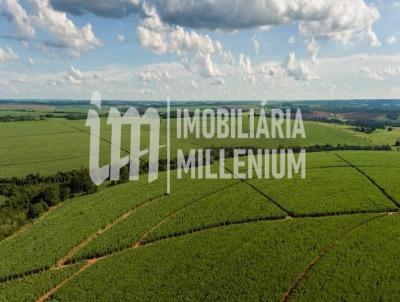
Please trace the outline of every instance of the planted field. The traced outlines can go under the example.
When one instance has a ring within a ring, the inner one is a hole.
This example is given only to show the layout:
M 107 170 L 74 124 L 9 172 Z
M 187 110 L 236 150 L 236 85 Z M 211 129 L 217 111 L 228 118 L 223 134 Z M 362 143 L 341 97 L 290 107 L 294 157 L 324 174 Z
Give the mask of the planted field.
M 364 167 L 372 167 L 383 168 L 387 167 L 392 168 L 400 168 L 400 152 L 395 151 L 391 152 L 373 152 L 375 151 L 367 152 L 360 152 L 351 151 L 347 152 L 335 152 L 339 155 L 344 159 L 348 161 L 354 165 L 361 168 Z
M 152 241 L 162 237 L 177 236 L 182 233 L 188 233 L 214 226 L 244 222 L 248 222 L 254 220 L 273 220 L 286 218 L 287 214 L 258 192 L 246 184 L 241 183 L 238 185 L 227 189 L 211 196 L 204 198 L 198 202 L 193 204 L 177 214 L 150 234 L 148 240 Z
M 394 224 L 388 231 L 389 237 L 382 236 L 382 240 L 396 242 L 396 228 L 398 216 L 384 217 L 398 212 L 398 207 L 379 187 L 394 188 L 394 183 L 399 181 L 399 174 L 391 173 L 385 156 L 391 157 L 395 166 L 396 152 L 332 152 L 308 154 L 307 179 L 242 181 L 234 180 L 173 180 L 171 196 L 164 196 L 166 185 L 166 175 L 162 173 L 159 181 L 149 185 L 145 176 L 139 182 L 102 189 L 99 193 L 70 200 L 53 210 L 41 220 L 10 239 L 0 242 L 0 287 L 5 288 L 6 298 L 14 291 L 26 288 L 26 293 L 17 293 L 15 298 L 32 300 L 53 296 L 55 301 L 87 301 L 154 300 L 161 296 L 168 300 L 178 300 L 185 296 L 190 300 L 205 300 L 230 299 L 279 301 L 283 299 L 317 299 L 310 287 L 320 285 L 326 273 L 322 265 L 321 277 L 305 278 L 303 272 L 318 273 L 319 266 L 337 247 L 339 255 L 334 254 L 326 268 L 341 267 L 338 263 L 349 261 L 355 265 L 369 253 L 368 244 L 385 231 L 388 222 L 367 237 L 358 235 L 387 220 Z M 67 268 L 71 261 L 84 266 L 75 275 L 74 270 L 59 276 L 52 277 L 53 269 Z M 384 259 L 388 252 L 397 250 L 388 243 L 376 245 L 376 256 Z M 353 245 L 349 240 L 355 236 L 366 239 L 365 248 L 356 249 L 362 244 Z M 378 278 L 396 278 L 395 265 L 387 264 L 388 273 Z M 347 271 L 338 270 L 337 276 L 330 280 L 328 291 L 334 291 L 336 279 Z M 373 262 L 366 262 L 369 278 L 373 279 Z M 351 269 L 345 279 L 352 283 Z M 394 287 L 388 297 L 397 296 Z M 368 283 L 359 282 L 360 291 Z M 381 164 L 386 168 L 379 168 L 375 175 L 374 169 Z M 385 286 L 392 287 L 393 283 L 387 282 Z M 350 160 L 361 166 L 355 166 Z
M 44 294 L 63 280 L 75 272 L 79 269 L 81 265 L 75 265 L 61 269 L 44 272 L 36 275 L 27 277 L 23 279 L 0 283 L 0 301 L 5 302 L 24 302 L 35 301 L 39 297 Z
M 0 177 L 23 176 L 32 173 L 40 173 L 46 175 L 54 174 L 59 171 L 77 169 L 88 166 L 89 160 L 89 128 L 85 127 L 85 120 L 72 121 L 64 119 L 51 119 L 43 121 L 0 123 Z M 311 122 L 305 122 L 307 139 L 234 139 L 216 140 L 197 139 L 193 137 L 186 139 L 176 139 L 176 123 L 172 119 L 171 128 L 171 146 L 172 158 L 176 158 L 176 149 L 182 149 L 186 153 L 192 148 L 206 147 L 249 146 L 260 148 L 276 148 L 280 146 L 310 146 L 318 144 L 329 144 L 370 145 L 372 144 L 340 128 L 334 128 L 327 124 Z M 102 163 L 109 163 L 111 129 L 106 123 L 106 119 L 102 119 L 101 142 L 100 152 Z M 122 150 L 129 151 L 130 146 L 130 127 L 123 127 L 122 136 Z M 142 150 L 148 146 L 149 136 L 149 129 L 143 126 L 142 133 Z M 162 120 L 160 145 L 166 145 L 166 120 Z M 166 148 L 161 148 L 160 157 L 166 157 Z
M 133 301 L 156 300 L 161 297 L 166 300 L 178 300 L 183 297 L 189 300 L 201 301 L 208 300 L 260 300 L 279 301 L 295 279 L 307 265 L 309 261 L 317 255 L 324 246 L 337 239 L 348 229 L 364 223 L 371 218 L 365 216 L 352 217 L 288 220 L 277 222 L 263 222 L 244 225 L 229 226 L 175 239 L 167 240 L 130 251 L 125 252 L 99 262 L 90 267 L 58 292 L 54 298 L 59 301 L 112 301 L 116 299 Z
M 301 179 L 298 175 L 293 179 L 271 180 L 266 181 L 260 180 L 252 180 L 248 182 L 269 196 L 289 212 L 296 216 L 307 216 L 342 213 L 373 212 L 396 210 L 397 208 L 379 189 L 374 186 L 362 175 L 354 169 L 350 167 L 345 167 L 341 168 L 319 169 L 307 170 L 307 179 Z
M 398 284 L 400 277 L 400 267 L 398 259 L 400 252 L 399 240 L 400 236 L 400 217 L 396 215 L 378 219 L 361 228 L 340 242 L 337 247 L 319 261 L 305 280 L 293 294 L 293 301 L 367 301 L 397 301 L 400 295 L 400 290 Z
M 106 225 L 130 209 L 147 200 L 153 197 L 161 195 L 165 193 L 165 187 L 164 183 L 156 183 L 143 190 L 140 184 L 133 185 L 129 184 L 111 188 L 94 195 L 81 197 L 64 203 L 61 207 L 49 213 L 41 223 L 32 225 L 27 231 L 11 239 L 0 242 L 0 277 L 16 275 L 23 273 L 47 268 L 53 265 L 73 247 L 78 244 L 82 240 L 100 228 Z
M 188 181 L 177 181 L 173 183 L 172 190 L 172 194 L 153 201 L 138 209 L 125 219 L 109 230 L 101 234 L 91 242 L 84 246 L 74 255 L 70 257 L 75 260 L 80 259 L 91 258 L 95 256 L 108 254 L 112 252 L 127 248 L 133 245 L 141 239 L 145 239 L 147 233 L 173 218 L 180 212 L 205 198 L 219 195 L 234 189 L 240 182 L 232 180 L 220 181 L 214 181 L 206 180 L 198 182 Z

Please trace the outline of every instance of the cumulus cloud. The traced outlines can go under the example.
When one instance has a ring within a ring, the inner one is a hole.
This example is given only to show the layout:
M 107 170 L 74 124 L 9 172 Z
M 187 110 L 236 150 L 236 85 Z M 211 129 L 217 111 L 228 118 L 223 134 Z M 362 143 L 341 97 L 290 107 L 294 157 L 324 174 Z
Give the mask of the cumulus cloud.
M 317 57 L 320 49 L 319 44 L 313 37 L 309 43 L 308 42 L 307 49 L 309 53 L 310 53 L 312 62 L 316 65 L 318 65 L 318 62 Z
M 193 30 L 187 32 L 183 27 L 164 24 L 154 8 L 146 8 L 146 13 L 147 17 L 143 20 L 137 30 L 138 38 L 140 45 L 151 50 L 156 53 L 160 54 L 167 53 L 172 53 L 178 56 L 185 67 L 194 73 L 200 74 L 205 77 L 217 77 L 221 76 L 221 72 L 214 62 L 214 58 L 224 63 L 233 61 L 233 55 L 229 52 L 225 52 L 222 45 L 219 41 L 215 41 L 208 35 L 202 35 Z
M 141 81 L 147 83 L 151 83 L 165 81 L 172 80 L 172 78 L 167 70 L 160 70 L 159 68 L 155 67 L 148 67 L 138 73 L 138 76 Z
M 288 75 L 288 76 L 292 77 L 297 80 L 304 81 L 315 79 L 315 77 L 312 72 L 312 71 L 308 65 L 303 60 L 299 60 L 296 58 L 296 54 L 293 52 L 289 54 L 289 55 L 284 66 Z
M 201 0 L 194 1 L 178 0 L 153 0 L 162 19 L 167 23 L 196 28 L 221 29 L 232 30 L 246 28 L 255 28 L 264 26 L 294 23 L 299 23 L 300 32 L 315 37 L 323 37 L 345 43 L 356 37 L 367 40 L 373 46 L 381 45 L 373 29 L 373 25 L 380 17 L 378 9 L 362 0 L 300 0 L 296 1 L 286 0 L 269 0 L 265 1 L 253 0 L 221 0 L 217 1 Z
M 12 61 L 16 61 L 20 59 L 19 58 L 17 54 L 9 47 L 5 47 L 4 49 L 0 47 L 0 63 L 4 63 Z
M 255 82 L 256 78 L 255 78 L 253 70 L 252 63 L 249 57 L 241 53 L 239 59 L 239 64 L 244 75 L 241 79 L 244 81 L 249 82 Z
M 85 78 L 83 72 L 71 65 L 70 68 L 69 72 L 66 76 L 66 78 L 71 84 L 76 85 L 81 85 L 84 78 Z
M 293 35 L 292 34 L 288 40 L 288 43 L 291 44 L 297 43 L 296 42 L 296 37 Z
M 35 36 L 36 32 L 34 28 L 31 23 L 31 18 L 26 11 L 18 2 L 18 0 L 2 0 L 0 8 L 0 16 L 4 15 L 13 26 L 13 33 L 10 35 L 19 38 L 30 38 Z
M 395 36 L 391 36 L 387 38 L 386 41 L 388 44 L 395 44 L 397 42 L 397 38 Z
M 118 41 L 122 43 L 125 43 L 126 41 L 126 37 L 122 34 L 118 34 L 117 37 Z
M 380 14 L 377 8 L 364 2 L 363 0 L 341 0 L 339 1 L 310 1 L 303 7 L 304 13 L 307 12 L 308 19 L 304 19 L 300 21 L 300 32 L 307 35 L 315 37 L 323 37 L 328 39 L 346 44 L 355 38 L 366 40 L 372 46 L 380 46 L 381 44 L 376 34 L 373 30 L 373 24 L 380 18 Z M 316 19 L 311 16 L 319 16 Z
M 66 13 L 55 10 L 50 4 L 48 0 L 32 0 L 29 2 L 30 6 L 30 14 L 23 8 L 18 0 L 3 0 L 0 10 L 0 14 L 4 15 L 13 26 L 14 30 L 10 35 L 17 38 L 30 39 L 36 36 L 36 28 L 49 32 L 53 38 L 43 42 L 44 45 L 54 47 L 67 49 L 68 53 L 74 56 L 78 56 L 82 53 L 93 49 L 98 46 L 102 45 L 101 41 L 94 35 L 90 22 L 81 28 L 79 28 L 67 17 Z
M 35 63 L 35 62 L 32 58 L 28 58 L 27 60 L 27 64 L 30 65 L 34 65 Z
M 365 67 L 360 70 L 368 79 L 375 81 L 384 81 L 384 78 L 377 72 L 373 70 L 369 67 Z
M 54 10 L 50 5 L 48 0 L 33 0 L 33 6 L 37 12 L 37 16 L 34 17 L 35 23 L 46 29 L 55 37 L 56 41 L 54 42 L 47 42 L 48 45 L 62 47 L 69 49 L 71 54 L 77 56 L 82 52 L 86 52 L 102 45 L 101 41 L 95 37 L 90 23 L 87 24 L 80 29 L 69 19 L 65 13 Z

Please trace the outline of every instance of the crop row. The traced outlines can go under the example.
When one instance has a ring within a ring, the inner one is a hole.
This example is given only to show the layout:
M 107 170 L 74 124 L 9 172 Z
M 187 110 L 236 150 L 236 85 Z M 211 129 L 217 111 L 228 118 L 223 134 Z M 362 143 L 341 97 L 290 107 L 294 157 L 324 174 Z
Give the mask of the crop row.
M 258 222 L 253 224 L 235 225 L 214 229 L 174 240 L 161 241 L 139 249 L 129 250 L 103 260 L 82 273 L 60 290 L 54 297 L 57 301 L 107 301 L 116 300 L 133 301 L 156 300 L 162 297 L 167 300 L 178 300 L 184 297 L 197 301 L 225 299 L 230 300 L 279 300 L 290 284 L 315 256 L 328 244 L 339 237 L 348 230 L 362 223 L 371 217 L 367 215 L 296 220 L 284 220 L 273 223 Z
M 398 281 L 400 277 L 400 267 L 398 259 L 400 252 L 399 238 L 400 234 L 400 216 L 392 215 L 372 222 L 346 238 L 332 251 L 320 260 L 318 264 L 294 292 L 290 300 L 294 301 L 398 301 L 400 296 L 400 290 L 398 286 Z
M 9 240 L 0 242 L 0 276 L 18 275 L 25 272 L 44 269 L 53 265 L 70 250 L 80 242 L 108 224 L 116 218 L 142 202 L 162 193 L 165 192 L 165 182 L 161 181 L 147 186 L 144 191 L 142 183 L 122 185 L 104 190 L 97 194 L 77 198 L 66 202 L 58 209 L 50 213 L 39 223 L 31 226 L 27 231 Z
M 250 180 L 249 183 L 261 191 L 267 194 L 284 208 L 295 216 L 312 216 L 316 214 L 327 213 L 338 213 L 396 211 L 398 208 L 376 187 L 362 175 L 354 169 L 349 167 L 312 170 L 307 171 L 306 179 L 300 179 L 298 176 L 293 179 L 273 180 Z
M 236 188 L 240 184 L 238 181 L 230 180 L 219 181 L 211 180 L 205 180 L 194 182 L 190 181 L 178 182 L 172 184 L 172 192 L 170 196 L 162 198 L 153 203 L 141 208 L 128 218 L 102 234 L 89 244 L 78 252 L 72 259 L 74 261 L 106 255 L 129 247 L 135 242 L 139 240 L 145 234 L 154 228 L 162 225 L 161 221 L 173 218 L 179 211 L 199 202 L 205 198 L 214 198 Z
M 46 272 L 42 272 L 36 275 L 27 277 L 22 280 L 15 280 L 0 284 L 0 293 L 1 291 L 0 300 L 2 302 L 25 302 L 35 301 L 42 295 L 71 274 L 75 272 L 81 265 L 74 265 L 62 269 L 56 270 L 51 270 Z

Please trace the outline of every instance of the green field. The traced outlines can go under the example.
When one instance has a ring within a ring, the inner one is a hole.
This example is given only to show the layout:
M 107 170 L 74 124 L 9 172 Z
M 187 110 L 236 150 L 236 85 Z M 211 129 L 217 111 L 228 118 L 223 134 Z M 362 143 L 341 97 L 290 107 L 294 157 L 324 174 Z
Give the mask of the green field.
M 14 236 L 0 242 L 0 286 L 3 301 L 32 301 L 48 294 L 56 301 L 175 300 L 256 300 L 278 301 L 285 300 L 318 300 L 329 301 L 346 300 L 355 301 L 383 297 L 387 300 L 395 300 L 400 296 L 394 280 L 398 280 L 398 267 L 395 256 L 398 252 L 399 192 L 395 183 L 399 183 L 400 153 L 394 152 L 349 151 L 345 152 L 313 153 L 307 157 L 307 178 L 290 180 L 195 180 L 186 179 L 173 181 L 171 195 L 165 197 L 166 181 L 164 172 L 156 183 L 148 185 L 145 177 L 138 183 L 131 183 L 103 189 L 97 194 L 75 198 L 50 211 L 43 219 Z M 75 273 L 81 265 L 85 266 Z
M 293 179 L 248 179 L 193 180 L 187 175 L 179 181 L 172 170 L 171 194 L 166 194 L 168 173 L 162 172 L 156 182 L 148 184 L 146 175 L 141 176 L 140 181 L 123 184 L 103 184 L 96 193 L 82 191 L 84 195 L 74 194 L 34 220 L 26 217 L 27 210 L 0 212 L 2 234 L 17 232 L 0 242 L 0 301 L 220 301 L 396 301 L 400 300 L 398 255 L 400 251 L 400 154 L 394 147 L 392 151 L 338 151 L 307 153 L 306 178 L 295 175 Z M 7 195 L 9 182 L 30 174 L 49 175 L 88 167 L 90 134 L 84 120 L 70 120 L 58 117 L 65 112 L 85 114 L 83 107 L 69 105 L 59 108 L 44 106 L 23 111 L 12 107 L 0 108 L 0 115 L 22 115 L 40 117 L 44 114 L 58 112 L 55 116 L 44 120 L 0 123 L 0 178 L 5 178 L 0 197 L 0 207 L 4 207 L 16 194 Z M 393 145 L 400 136 L 400 129 L 378 130 L 371 134 L 357 132 L 348 126 L 305 121 L 307 139 L 197 139 L 191 135 L 186 139 L 176 139 L 176 125 L 173 119 L 171 126 L 171 152 L 174 160 L 178 148 L 187 153 L 192 149 L 242 147 L 267 149 L 324 145 L 374 146 Z M 110 161 L 111 129 L 102 117 L 101 128 L 101 161 L 104 165 Z M 121 154 L 127 154 L 130 147 L 130 128 L 123 127 Z M 167 122 L 161 119 L 161 146 L 167 143 Z M 142 127 L 142 150 L 148 146 L 149 128 Z M 226 171 L 232 171 L 234 160 L 227 158 Z M 160 158 L 166 158 L 166 147 L 160 150 Z M 44 184 L 39 183 L 24 186 L 36 189 Z M 217 173 L 219 167 L 216 161 L 210 168 Z M 240 171 L 248 171 L 246 164 Z
M 85 120 L 72 121 L 64 119 L 50 119 L 42 121 L 0 123 L 0 177 L 22 176 L 34 173 L 39 173 L 43 175 L 50 175 L 63 171 L 87 167 L 89 162 L 89 128 L 85 128 Z M 191 149 L 196 149 L 209 147 L 246 146 L 261 148 L 276 148 L 280 146 L 288 147 L 293 146 L 308 146 L 328 144 L 335 145 L 341 144 L 356 145 L 374 145 L 370 142 L 342 128 L 335 128 L 328 124 L 312 122 L 305 122 L 307 139 L 236 139 L 216 140 L 197 139 L 193 137 L 186 139 L 176 139 L 176 125 L 172 121 L 171 138 L 172 154 L 175 159 L 177 147 L 187 152 Z M 100 150 L 102 163 L 108 163 L 110 159 L 110 147 L 111 129 L 103 118 L 102 129 L 102 137 Z M 130 131 L 129 127 L 124 127 L 122 134 L 122 150 L 129 150 L 130 142 Z M 160 145 L 166 145 L 166 121 L 162 119 L 161 128 L 162 132 Z M 143 128 L 143 135 L 142 148 L 145 149 L 148 144 L 148 133 L 149 129 Z M 166 157 L 165 147 L 161 152 L 160 157 Z

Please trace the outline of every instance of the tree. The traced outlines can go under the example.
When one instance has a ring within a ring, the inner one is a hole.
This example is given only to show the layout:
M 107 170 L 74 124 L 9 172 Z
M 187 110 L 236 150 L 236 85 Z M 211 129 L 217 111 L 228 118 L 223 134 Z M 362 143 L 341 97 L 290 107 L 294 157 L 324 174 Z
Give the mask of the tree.
M 60 191 L 60 197 L 62 201 L 64 201 L 70 198 L 71 196 L 71 189 L 68 187 L 62 187 Z
M 38 194 L 34 199 L 35 199 L 33 203 L 36 203 L 37 201 L 41 201 L 45 202 L 48 206 L 54 206 L 58 204 L 61 200 L 60 199 L 60 189 L 58 185 L 56 184 L 52 184 L 54 185 L 47 185 L 40 190 Z
M 48 211 L 49 207 L 48 206 L 44 201 L 40 201 L 40 202 L 35 204 L 31 204 L 29 207 L 28 213 L 28 217 L 32 219 L 38 217 L 47 211 Z

